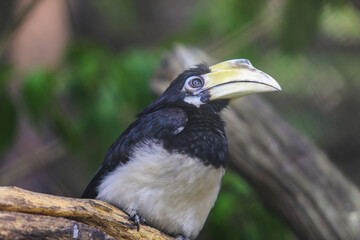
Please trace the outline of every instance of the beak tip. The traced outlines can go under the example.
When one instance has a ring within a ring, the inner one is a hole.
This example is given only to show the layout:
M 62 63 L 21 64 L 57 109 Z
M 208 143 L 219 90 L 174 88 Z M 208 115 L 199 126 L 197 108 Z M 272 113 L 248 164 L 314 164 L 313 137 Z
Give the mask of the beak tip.
M 275 87 L 277 92 L 282 91 L 282 89 L 280 85 L 279 84 Z
M 265 75 L 268 77 L 269 85 L 271 86 L 276 90 L 273 90 L 277 92 L 282 91 L 282 89 L 279 83 L 273 78 L 267 74 Z

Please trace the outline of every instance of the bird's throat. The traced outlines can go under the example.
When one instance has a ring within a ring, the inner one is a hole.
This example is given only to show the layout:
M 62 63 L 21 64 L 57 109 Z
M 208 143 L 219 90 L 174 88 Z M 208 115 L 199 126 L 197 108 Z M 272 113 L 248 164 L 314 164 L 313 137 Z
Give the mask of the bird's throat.
M 228 144 L 225 131 L 225 124 L 221 119 L 219 113 L 208 109 L 198 108 L 187 109 L 188 121 L 184 130 L 175 137 L 164 142 L 164 147 L 170 151 L 174 151 L 185 154 L 191 157 L 195 157 L 201 160 L 206 166 L 211 165 L 215 167 L 225 167 L 228 156 Z

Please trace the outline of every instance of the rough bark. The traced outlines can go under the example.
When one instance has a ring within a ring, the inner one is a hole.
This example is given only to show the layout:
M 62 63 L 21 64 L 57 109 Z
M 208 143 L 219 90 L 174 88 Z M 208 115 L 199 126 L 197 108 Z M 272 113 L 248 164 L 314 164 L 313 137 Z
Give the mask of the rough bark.
M 267 206 L 271 208 L 280 215 L 299 238 L 309 240 L 322 240 L 343 239 L 348 240 L 360 238 L 360 194 L 357 188 L 349 181 L 343 175 L 329 160 L 326 155 L 302 134 L 288 124 L 259 96 L 248 96 L 231 103 L 231 107 L 223 113 L 223 117 L 227 123 L 227 133 L 230 145 L 231 168 L 247 179 Z M 215 62 L 199 49 L 177 46 L 173 52 L 169 53 L 152 82 L 153 87 L 157 93 L 161 93 L 168 85 L 169 81 L 174 78 L 185 69 L 205 61 L 209 63 Z
M 15 212 L 0 211 L 0 230 L 1 228 L 0 237 L 2 239 L 17 239 L 21 238 L 32 239 L 100 239 L 114 239 L 114 238 L 100 230 L 91 226 L 64 218 L 55 217 L 43 215 L 39 215 Z
M 34 239 L 38 238 L 45 239 L 127 239 L 148 239 L 167 240 L 174 239 L 147 225 L 142 225 L 139 232 L 133 223 L 128 220 L 128 216 L 122 211 L 104 202 L 97 200 L 70 198 L 38 193 L 28 191 L 15 187 L 0 187 L 0 239 Z

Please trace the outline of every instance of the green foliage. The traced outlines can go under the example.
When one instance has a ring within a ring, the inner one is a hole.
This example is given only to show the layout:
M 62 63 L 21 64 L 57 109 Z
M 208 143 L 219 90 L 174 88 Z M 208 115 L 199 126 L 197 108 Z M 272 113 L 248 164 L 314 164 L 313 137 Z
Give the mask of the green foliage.
M 230 240 L 242 239 L 261 240 L 265 239 L 270 240 L 282 240 L 291 239 L 292 235 L 280 220 L 266 209 L 259 200 L 257 196 L 248 184 L 235 173 L 228 170 L 223 180 L 223 184 L 217 201 L 214 208 L 211 212 L 205 228 L 200 237 L 200 239 L 226 239 Z
M 13 139 L 16 131 L 17 123 L 17 116 L 14 104 L 11 102 L 8 92 L 8 88 L 7 83 L 10 76 L 8 68 L 2 67 L 0 70 L 0 154 L 9 146 Z
M 55 80 L 55 76 L 51 72 L 47 70 L 38 70 L 30 74 L 26 80 L 25 78 L 23 89 L 23 94 L 24 100 L 29 108 L 29 112 L 35 123 L 40 123 L 40 119 L 45 115 L 53 98 L 53 93 Z
M 299 52 L 307 49 L 311 43 L 314 39 L 318 30 L 319 22 L 320 12 L 325 1 L 321 0 L 304 0 L 300 1 L 292 0 L 288 0 L 286 8 L 283 16 L 282 25 L 283 23 L 282 30 L 280 36 L 280 41 L 281 45 L 286 52 Z
M 240 29 L 245 26 L 252 22 L 256 17 L 260 15 L 261 11 L 264 6 L 266 1 L 262 0 L 245 1 L 231 0 L 226 0 L 224 1 L 212 1 L 212 4 L 208 4 L 207 6 L 209 9 L 210 27 L 215 31 L 220 34 L 225 34 L 232 33 L 235 29 Z
M 55 72 L 43 71 L 37 71 L 29 76 L 23 89 L 24 98 L 30 114 L 35 123 L 42 123 L 45 118 L 55 129 L 68 147 L 91 163 L 91 172 L 98 166 L 104 156 L 106 150 L 134 118 L 137 112 L 154 100 L 154 96 L 150 90 L 148 82 L 158 61 L 153 52 L 134 50 L 115 55 L 110 52 L 95 45 L 84 43 L 78 43 L 71 47 L 65 61 L 64 67 L 60 70 Z
M 266 5 L 264 0 L 243 1 L 231 0 L 218 1 L 212 0 L 211 1 L 205 0 L 201 0 L 194 3 L 187 27 L 183 32 L 174 36 L 169 40 L 176 41 L 180 41 L 184 43 L 197 44 L 208 44 L 213 41 L 217 41 L 231 36 L 240 29 L 244 28 L 257 19 L 261 14 L 263 9 Z
M 74 123 L 76 128 L 79 129 L 80 135 L 79 143 L 82 143 L 81 150 L 97 165 L 103 157 L 105 150 L 134 118 L 135 114 L 152 101 L 154 97 L 149 88 L 148 83 L 154 68 L 157 63 L 156 58 L 150 53 L 136 51 L 132 51 L 115 56 L 107 51 L 95 47 L 83 46 L 77 46 L 71 50 L 68 59 L 67 70 L 72 73 L 67 76 L 67 92 L 69 92 L 73 110 L 76 114 Z
M 89 2 L 102 16 L 98 19 L 103 21 L 103 24 L 100 26 L 106 26 L 105 32 L 109 34 L 114 34 L 122 37 L 126 39 L 132 39 L 130 38 L 139 34 L 139 31 L 134 31 L 134 29 L 138 29 L 142 27 L 140 19 L 141 19 L 141 16 L 137 10 L 138 2 L 130 0 L 108 0 L 104 1 L 90 0 Z M 123 34 L 125 32 L 128 34 Z
M 346 45 L 349 41 L 352 42 L 360 42 L 360 15 L 358 10 L 349 4 L 343 5 L 335 4 L 330 5 L 324 6 L 320 23 L 321 33 L 332 39 L 334 41 L 342 43 Z

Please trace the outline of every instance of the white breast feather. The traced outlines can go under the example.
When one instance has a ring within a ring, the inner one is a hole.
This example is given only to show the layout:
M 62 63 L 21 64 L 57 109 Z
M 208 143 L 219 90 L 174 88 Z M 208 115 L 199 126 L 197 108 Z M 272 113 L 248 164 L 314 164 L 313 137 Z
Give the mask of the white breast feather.
M 150 225 L 171 234 L 178 234 L 194 238 L 198 235 L 217 197 L 220 188 L 221 180 L 225 171 L 223 167 L 215 168 L 211 166 L 205 166 L 199 159 L 195 159 L 179 153 L 171 154 L 164 149 L 161 144 L 148 141 L 137 146 L 133 151 L 130 157 L 130 161 L 124 165 L 120 166 L 104 178 L 98 189 L 99 194 L 97 198 L 111 203 L 119 207 L 129 213 L 134 209 L 147 220 Z

